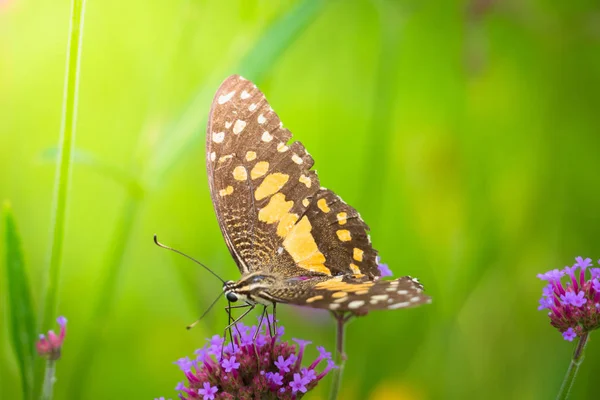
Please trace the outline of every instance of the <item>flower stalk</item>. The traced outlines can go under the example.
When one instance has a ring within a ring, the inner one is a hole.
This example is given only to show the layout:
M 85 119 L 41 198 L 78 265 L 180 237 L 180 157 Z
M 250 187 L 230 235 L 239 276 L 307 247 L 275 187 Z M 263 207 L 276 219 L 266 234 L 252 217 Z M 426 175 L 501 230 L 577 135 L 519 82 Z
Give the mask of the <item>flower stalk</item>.
M 56 378 L 55 377 L 56 361 L 53 359 L 48 359 L 46 365 L 42 390 L 41 400 L 51 400 L 53 396 L 53 392 L 54 384 Z
M 334 363 L 339 367 L 333 371 L 333 373 L 329 400 L 335 400 L 338 398 L 341 385 L 341 381 L 346 359 L 346 355 L 344 352 L 345 325 L 351 316 L 346 316 L 342 313 L 333 313 L 336 323 L 336 350 L 334 358 Z
M 568 369 L 564 379 L 561 386 L 560 390 L 557 396 L 557 400 L 563 400 L 568 398 L 575 379 L 579 368 L 583 360 L 584 352 L 589 336 L 589 332 L 585 332 L 580 336 Z

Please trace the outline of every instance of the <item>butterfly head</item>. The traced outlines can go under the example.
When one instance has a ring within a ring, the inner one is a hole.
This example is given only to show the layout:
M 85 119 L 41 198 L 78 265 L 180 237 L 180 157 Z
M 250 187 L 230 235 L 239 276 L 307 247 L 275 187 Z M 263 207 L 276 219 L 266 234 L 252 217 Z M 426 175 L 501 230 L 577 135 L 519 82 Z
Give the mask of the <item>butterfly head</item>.
M 244 301 L 252 304 L 259 303 L 263 304 L 267 303 L 271 305 L 271 301 L 265 298 L 265 291 L 269 289 L 275 280 L 274 276 L 262 273 L 257 272 L 246 275 L 237 281 L 226 281 L 223 286 L 223 291 L 228 301 L 231 302 Z

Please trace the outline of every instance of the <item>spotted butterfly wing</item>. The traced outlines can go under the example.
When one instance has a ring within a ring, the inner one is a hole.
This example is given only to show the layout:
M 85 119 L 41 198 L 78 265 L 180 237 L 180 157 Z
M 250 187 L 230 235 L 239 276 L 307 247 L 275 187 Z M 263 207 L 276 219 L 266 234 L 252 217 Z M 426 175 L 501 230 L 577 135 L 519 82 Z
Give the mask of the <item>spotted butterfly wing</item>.
M 212 200 L 225 242 L 242 274 L 238 290 L 242 290 L 245 278 L 257 273 L 271 276 L 269 288 L 262 287 L 259 296 L 271 302 L 285 302 L 334 309 L 328 305 L 364 301 L 360 308 L 375 309 L 380 307 L 367 301 L 369 296 L 386 295 L 393 300 L 385 306 L 405 303 L 406 296 L 402 290 L 421 291 L 420 285 L 404 278 L 396 281 L 380 281 L 376 250 L 372 249 L 367 227 L 355 209 L 345 203 L 331 191 L 321 187 L 316 172 L 311 168 L 315 162 L 300 142 L 290 142 L 292 134 L 284 126 L 263 95 L 253 83 L 235 74 L 226 79 L 219 88 L 212 103 L 207 132 L 207 171 Z M 333 295 L 342 283 L 349 294 L 344 302 L 333 303 Z M 422 295 L 412 305 L 427 301 L 427 297 Z M 392 292 L 390 287 L 401 284 L 402 288 Z

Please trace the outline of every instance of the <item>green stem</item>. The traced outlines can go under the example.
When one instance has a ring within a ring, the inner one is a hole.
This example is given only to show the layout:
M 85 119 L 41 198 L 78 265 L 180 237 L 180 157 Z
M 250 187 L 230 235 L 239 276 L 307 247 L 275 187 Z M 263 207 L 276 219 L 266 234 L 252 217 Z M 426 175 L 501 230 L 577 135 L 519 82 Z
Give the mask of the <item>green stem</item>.
M 329 399 L 334 400 L 338 398 L 341 385 L 341 380 L 346 359 L 346 355 L 344 352 L 344 345 L 345 325 L 349 318 L 341 314 L 333 313 L 336 321 L 336 349 L 334 357 L 334 361 L 338 368 L 333 370 L 332 374 L 333 374 L 330 394 Z
M 562 384 L 559 392 L 557 396 L 557 400 L 562 400 L 568 398 L 576 376 L 579 368 L 583 360 L 583 356 L 584 350 L 588 340 L 589 334 L 588 332 L 584 332 L 579 339 L 576 347 L 570 364 Z
M 46 364 L 46 366 L 44 378 L 42 391 L 41 400 L 51 400 L 53 395 L 53 391 L 55 379 L 55 375 L 56 361 L 51 359 L 49 359 Z
M 68 43 L 62 115 L 59 144 L 59 154 L 55 179 L 51 225 L 52 232 L 47 274 L 47 283 L 45 300 L 42 317 L 42 330 L 50 327 L 54 320 L 56 313 L 58 294 L 58 281 L 61 263 L 64 237 L 68 192 L 71 175 L 72 155 L 75 138 L 78 92 L 80 70 L 81 48 L 84 20 L 85 0 L 72 0 L 70 34 Z

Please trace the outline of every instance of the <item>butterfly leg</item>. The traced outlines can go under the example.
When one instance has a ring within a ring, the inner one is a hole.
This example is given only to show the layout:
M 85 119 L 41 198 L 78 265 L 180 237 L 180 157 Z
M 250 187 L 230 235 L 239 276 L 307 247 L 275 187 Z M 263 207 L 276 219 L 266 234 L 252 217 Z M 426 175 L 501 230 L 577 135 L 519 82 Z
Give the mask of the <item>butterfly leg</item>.
M 248 303 L 240 305 L 236 305 L 232 306 L 230 302 L 229 304 L 225 309 L 228 315 L 228 324 L 232 324 L 231 323 L 233 319 L 231 314 L 231 310 L 234 309 L 246 308 L 251 306 L 252 305 Z M 235 328 L 239 336 L 241 336 L 241 334 L 236 324 Z M 229 338 L 233 341 L 233 337 Z M 230 332 L 231 334 L 231 329 Z
M 228 324 L 224 331 L 223 339 L 225 341 L 228 331 L 230 336 L 230 341 L 233 345 L 234 342 L 231 327 L 235 328 L 240 338 L 241 334 L 236 324 L 238 322 L 254 308 L 254 305 L 248 303 L 241 305 L 236 305 L 232 306 L 231 303 L 228 303 L 228 306 L 224 308 L 228 315 Z M 232 309 L 246 308 L 250 307 L 243 314 L 232 322 L 233 318 L 231 312 Z M 221 360 L 223 356 L 223 349 L 222 347 L 221 356 Z
M 242 319 L 255 308 L 256 305 L 254 304 L 249 304 L 248 306 L 247 304 L 248 309 L 241 314 L 241 315 L 228 325 L 225 329 L 225 335 L 227 331 L 228 330 L 238 322 Z M 236 308 L 240 308 L 242 307 L 238 307 Z
M 277 327 L 276 308 L 276 304 L 278 303 L 273 303 L 273 332 L 270 336 L 275 337 L 277 334 Z
M 267 306 L 263 306 L 263 311 L 260 318 L 257 330 L 254 335 L 253 337 L 253 341 L 255 341 L 257 337 L 260 332 L 261 327 L 264 319 L 267 312 Z M 269 328 L 269 333 L 270 331 L 270 325 L 268 317 L 266 322 Z

